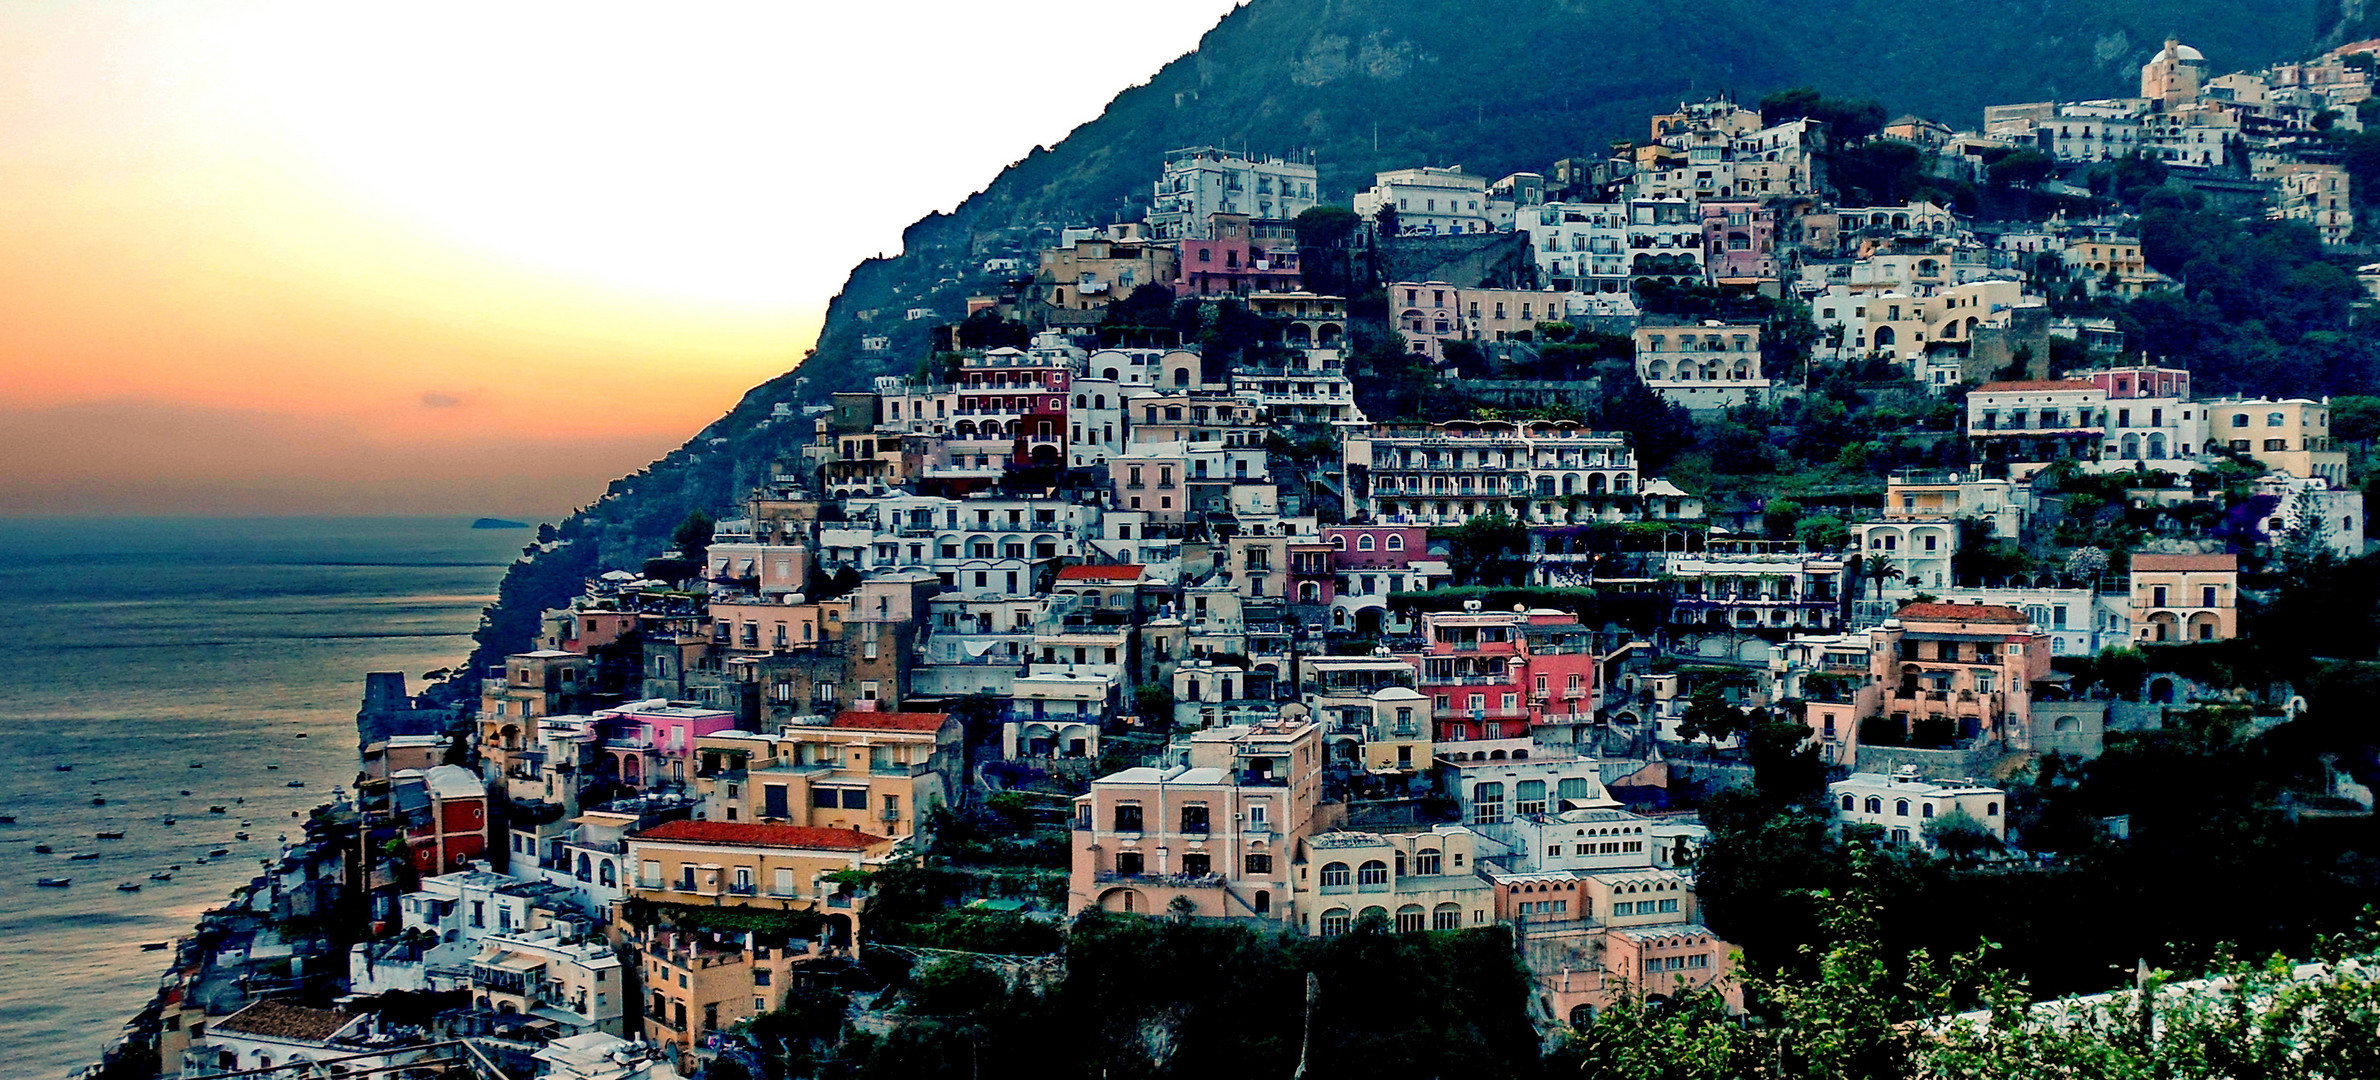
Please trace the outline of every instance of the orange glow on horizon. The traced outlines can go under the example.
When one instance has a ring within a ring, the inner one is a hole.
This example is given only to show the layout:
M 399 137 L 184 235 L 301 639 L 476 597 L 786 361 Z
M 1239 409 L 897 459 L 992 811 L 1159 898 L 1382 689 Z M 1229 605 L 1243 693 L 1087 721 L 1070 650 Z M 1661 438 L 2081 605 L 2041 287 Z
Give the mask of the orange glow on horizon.
M 793 368 L 816 338 L 828 298 L 857 259 L 897 249 L 899 227 L 930 209 L 947 208 L 1027 148 L 1096 115 L 1104 98 L 1189 47 L 1235 0 L 1199 0 L 1133 14 L 1135 32 L 1048 75 L 993 123 L 966 120 L 989 58 L 1048 45 L 1046 26 L 1122 17 L 1095 0 L 1035 0 L 1035 18 L 960 0 L 908 0 L 862 9 L 729 1 L 689 9 L 598 3 L 334 5 L 288 0 L 202 5 L 29 0 L 0 6 L 0 291 L 0 513 L 561 513 L 699 431 L 755 385 Z

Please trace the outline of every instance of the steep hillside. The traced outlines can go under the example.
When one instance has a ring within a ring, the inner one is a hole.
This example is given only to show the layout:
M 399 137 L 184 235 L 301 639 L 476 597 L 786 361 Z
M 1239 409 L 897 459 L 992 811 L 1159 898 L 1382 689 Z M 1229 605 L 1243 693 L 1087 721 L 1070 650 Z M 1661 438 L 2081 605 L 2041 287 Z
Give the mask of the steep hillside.
M 2280 8 L 2199 0 L 1942 0 L 1922 7 L 1884 0 L 1362 0 L 1253 0 L 1221 22 L 1193 51 L 1117 97 L 1100 118 L 1014 164 L 951 214 L 930 216 L 905 231 L 903 255 L 860 264 L 832 304 L 816 354 L 799 370 L 758 386 L 727 416 L 563 525 L 572 543 L 514 572 L 480 639 L 483 653 L 519 648 L 536 610 L 566 597 L 583 567 L 649 556 L 689 507 L 721 505 L 754 479 L 749 470 L 806 433 L 807 425 L 764 421 L 779 402 L 811 401 L 916 363 L 933 320 L 905 320 L 911 307 L 952 314 L 985 285 L 975 269 L 991 254 L 1024 253 L 1037 234 L 1065 225 L 1137 218 L 1165 150 L 1201 144 L 1316 153 L 1327 199 L 1341 202 L 1379 168 L 1458 164 L 1490 178 L 1605 149 L 1612 140 L 1642 138 L 1647 115 L 1723 91 L 1748 101 L 1777 88 L 1808 85 L 1965 125 L 1988 103 L 2131 93 L 2139 65 L 2169 33 L 2198 44 L 2220 71 L 2254 67 L 2306 53 L 2317 36 L 2359 21 L 2364 0 L 2285 0 Z M 869 354 L 859 346 L 868 335 L 889 336 L 892 348 Z

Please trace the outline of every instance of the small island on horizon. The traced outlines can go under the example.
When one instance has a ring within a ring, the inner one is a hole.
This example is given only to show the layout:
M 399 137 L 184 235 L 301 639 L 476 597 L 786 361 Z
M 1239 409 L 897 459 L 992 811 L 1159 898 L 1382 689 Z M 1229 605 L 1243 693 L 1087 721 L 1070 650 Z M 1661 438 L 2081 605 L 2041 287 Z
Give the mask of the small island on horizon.
M 470 527 L 476 530 L 485 529 L 525 529 L 530 527 L 527 523 L 508 519 L 482 517 L 473 521 Z

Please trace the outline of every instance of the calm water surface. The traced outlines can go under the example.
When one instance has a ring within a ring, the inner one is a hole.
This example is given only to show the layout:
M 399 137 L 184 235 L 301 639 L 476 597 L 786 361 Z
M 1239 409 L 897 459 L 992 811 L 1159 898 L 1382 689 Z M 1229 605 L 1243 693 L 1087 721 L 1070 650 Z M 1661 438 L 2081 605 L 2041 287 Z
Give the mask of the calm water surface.
M 60 1077 L 95 1059 L 151 994 L 168 953 L 141 951 L 139 943 L 172 939 L 257 873 L 302 812 L 354 780 L 354 721 L 365 671 L 404 670 L 417 689 L 423 672 L 457 663 L 505 567 L 531 538 L 525 530 L 473 530 L 461 519 L 0 519 L 0 592 L 11 606 L 0 656 L 0 811 L 17 819 L 0 827 L 0 1069 L 7 1077 Z M 37 888 L 39 877 L 71 877 L 68 889 Z M 177 862 L 171 882 L 151 882 L 148 875 Z M 195 864 L 213 846 L 231 847 L 231 855 Z M 97 840 L 96 832 L 121 830 L 124 840 Z M 140 892 L 118 892 L 121 881 L 141 881 Z M 68 855 L 89 850 L 99 859 L 70 862 Z

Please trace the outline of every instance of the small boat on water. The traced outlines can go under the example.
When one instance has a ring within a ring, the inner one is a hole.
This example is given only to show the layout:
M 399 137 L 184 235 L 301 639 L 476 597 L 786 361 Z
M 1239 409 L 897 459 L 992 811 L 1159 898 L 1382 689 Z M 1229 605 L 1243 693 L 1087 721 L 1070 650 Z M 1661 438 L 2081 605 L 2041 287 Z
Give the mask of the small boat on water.
M 182 868 L 180 864 L 168 864 L 167 870 L 172 871 L 177 871 Z
M 197 761 L 188 762 L 188 767 L 192 769 L 199 769 L 204 767 L 204 763 Z
M 229 848 L 225 847 L 218 847 L 211 849 L 208 853 L 209 856 L 217 857 L 226 856 L 230 854 Z
M 72 772 L 74 765 L 70 764 L 58 764 L 54 766 L 54 770 L 58 772 Z
M 121 883 L 116 887 L 118 891 L 131 892 L 138 892 L 143 886 L 138 881 L 126 881 Z
M 301 788 L 306 786 L 306 782 L 301 780 L 288 781 L 285 786 L 292 788 Z
M 124 838 L 125 834 L 121 831 L 102 831 L 95 834 L 95 839 L 106 840 L 119 840 Z
M 237 823 L 243 828 L 251 826 L 251 822 L 247 819 L 242 819 Z
M 300 739 L 304 739 L 309 737 L 309 733 L 305 732 L 297 732 L 293 737 Z
M 69 861 L 80 861 L 95 860 L 100 857 L 98 852 L 78 852 L 68 855 Z
M 14 824 L 17 820 L 15 814 L 0 814 L 0 824 Z
M 206 857 L 202 856 L 195 859 L 194 861 L 196 865 L 207 865 L 211 861 Z
M 53 852 L 53 845 L 46 843 L 38 843 L 33 846 L 32 850 L 36 853 L 41 854 L 49 854 Z
M 172 942 L 148 942 L 140 944 L 143 951 L 161 951 L 171 947 Z
M 170 816 L 169 816 L 162 819 L 162 825 L 167 826 L 172 826 L 176 824 L 176 819 Z
M 106 805 L 106 800 L 104 796 L 94 796 L 90 801 L 90 805 L 95 806 L 102 806 Z
M 170 881 L 172 877 L 172 872 L 162 870 L 154 872 L 149 876 L 151 881 Z
M 71 886 L 71 879 L 62 877 L 38 879 L 36 884 L 41 887 L 54 888 L 63 888 Z
M 193 792 L 189 789 L 180 789 L 180 795 L 186 797 L 191 795 Z
M 235 840 L 244 841 L 248 840 L 251 835 L 247 832 L 244 831 L 235 833 Z
M 270 771 L 277 771 L 281 767 L 277 764 L 269 764 L 265 767 Z
M 212 805 L 208 807 L 208 812 L 214 814 L 223 814 L 227 813 L 227 807 L 222 805 Z

